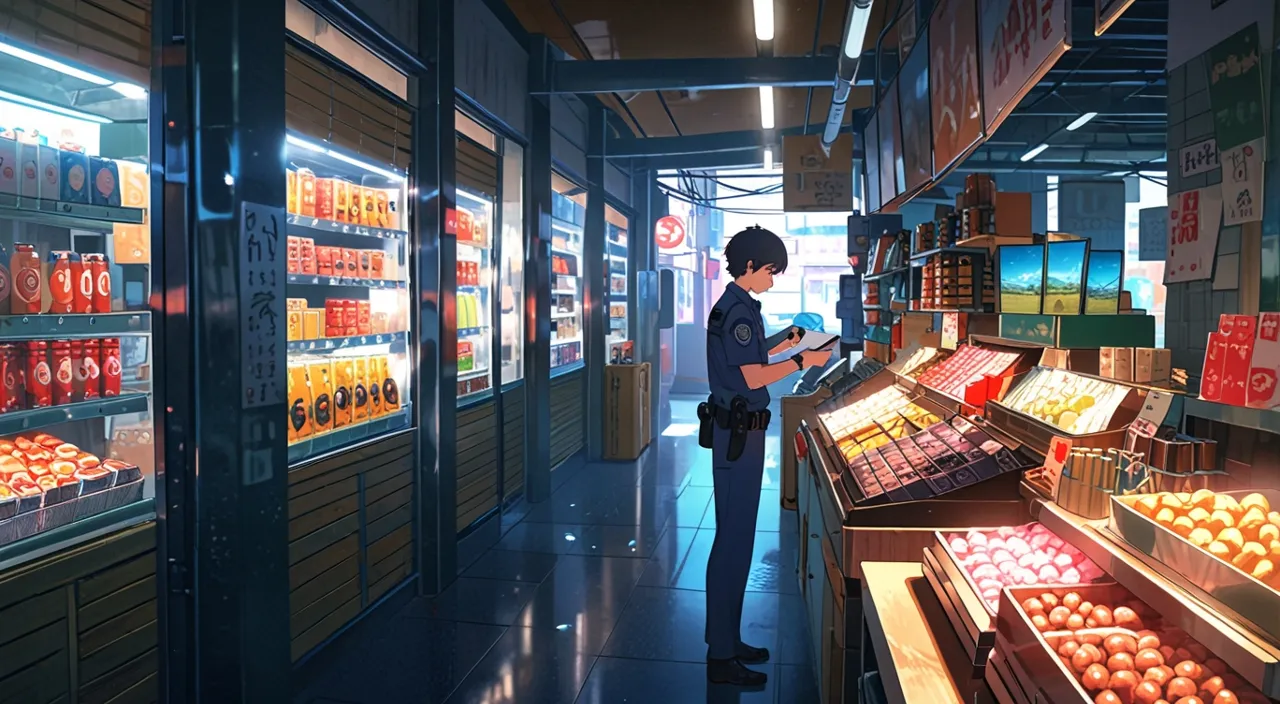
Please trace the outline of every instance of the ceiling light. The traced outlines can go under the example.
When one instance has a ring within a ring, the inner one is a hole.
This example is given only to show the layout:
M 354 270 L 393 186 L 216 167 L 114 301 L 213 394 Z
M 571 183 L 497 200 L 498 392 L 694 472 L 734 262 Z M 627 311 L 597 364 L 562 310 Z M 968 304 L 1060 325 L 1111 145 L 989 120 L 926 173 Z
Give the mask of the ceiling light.
M 340 152 L 331 149 L 327 151 L 328 155 L 346 163 L 362 168 L 368 171 L 385 177 L 392 180 L 399 181 L 403 180 L 403 176 L 348 156 Z
M 0 91 L 0 100 L 5 100 L 10 102 L 69 117 L 101 124 L 109 124 L 113 122 L 109 118 L 55 105 L 4 91 Z
M 773 129 L 775 125 L 774 114 L 774 99 L 772 86 L 763 86 L 759 87 L 760 97 L 761 121 L 761 127 L 766 130 Z
M 290 134 L 287 134 L 286 139 L 287 143 L 296 146 L 312 151 L 323 153 L 327 151 L 325 148 L 310 142 L 301 139 Z
M 773 153 L 771 148 L 765 148 L 763 155 L 763 170 L 770 171 L 774 169 L 773 157 Z
M 58 61 L 0 41 L 0 52 L 44 67 L 87 82 L 102 86 L 111 85 L 113 81 Z
M 1065 129 L 1068 131 L 1075 131 L 1086 124 L 1097 116 L 1098 112 L 1086 112 L 1068 125 Z
M 124 97 L 132 99 L 145 99 L 149 92 L 144 88 L 140 86 L 123 82 L 118 82 L 111 85 L 112 89 Z
M 772 41 L 774 37 L 774 27 L 773 0 L 753 0 L 754 17 L 755 31 L 757 40 L 764 42 Z
M 846 32 L 843 51 L 848 58 L 855 59 L 861 56 L 871 12 L 872 0 L 855 0 L 851 8 L 848 27 Z
M 1049 145 L 1043 143 L 1023 154 L 1020 158 L 1020 162 L 1026 162 L 1031 160 L 1047 149 Z

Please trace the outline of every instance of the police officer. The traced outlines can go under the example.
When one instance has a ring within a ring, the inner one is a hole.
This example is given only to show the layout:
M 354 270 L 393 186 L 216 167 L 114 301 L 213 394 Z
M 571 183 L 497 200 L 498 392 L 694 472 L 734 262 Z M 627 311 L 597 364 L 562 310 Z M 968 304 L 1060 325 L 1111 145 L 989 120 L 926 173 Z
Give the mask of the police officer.
M 806 351 L 771 365 L 768 358 L 796 346 L 803 331 L 795 327 L 766 339 L 759 302 L 751 296 L 771 289 L 775 275 L 785 272 L 788 258 L 785 245 L 777 235 L 756 225 L 732 236 L 724 251 L 727 269 L 734 279 L 709 313 L 707 350 L 710 397 L 699 409 L 701 446 L 712 449 L 716 534 L 707 567 L 707 610 L 708 678 L 711 682 L 750 687 L 764 686 L 768 676 L 744 666 L 768 661 L 768 650 L 742 643 L 740 631 L 744 595 L 752 560 L 764 462 L 765 432 L 770 421 L 768 385 L 800 369 L 825 365 L 831 351 Z

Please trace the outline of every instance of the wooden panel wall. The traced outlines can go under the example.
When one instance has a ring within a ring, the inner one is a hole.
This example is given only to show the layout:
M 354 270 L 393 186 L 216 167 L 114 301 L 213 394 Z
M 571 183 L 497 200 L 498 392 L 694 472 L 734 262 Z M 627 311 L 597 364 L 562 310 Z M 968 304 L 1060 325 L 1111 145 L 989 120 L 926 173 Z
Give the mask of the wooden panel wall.
M 503 475 L 503 501 L 522 493 L 524 486 L 524 464 L 525 402 L 525 386 L 520 386 L 502 394 L 504 428 L 502 469 Z
M 550 397 L 551 429 L 550 447 L 551 463 L 553 469 L 580 450 L 584 444 L 585 421 L 583 403 L 585 392 L 584 370 L 579 370 L 552 379 Z
M 81 704 L 148 704 L 159 700 L 155 522 L 150 522 L 0 574 L 0 702 L 7 704 L 50 704 L 77 701 Z
M 496 409 L 496 402 L 491 400 L 459 411 L 457 415 L 456 455 L 457 477 L 457 530 L 462 531 L 498 504 L 498 487 L 499 448 Z
M 144 86 L 150 84 L 151 0 L 7 0 L 0 3 L 0 34 L 111 74 Z
M 414 453 L 415 431 L 408 431 L 290 471 L 288 492 L 291 632 L 293 661 L 297 661 L 413 573 Z

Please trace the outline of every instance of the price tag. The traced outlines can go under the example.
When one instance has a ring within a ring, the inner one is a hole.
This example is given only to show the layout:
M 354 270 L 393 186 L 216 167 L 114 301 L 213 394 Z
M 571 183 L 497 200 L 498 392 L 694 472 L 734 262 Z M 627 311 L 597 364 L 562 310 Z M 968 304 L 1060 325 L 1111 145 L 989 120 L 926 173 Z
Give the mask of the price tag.
M 1056 435 L 1052 440 L 1045 458 L 1045 463 L 1042 476 L 1048 485 L 1050 497 L 1056 501 L 1064 466 L 1070 454 L 1072 443 L 1071 439 Z
M 383 336 L 381 335 L 377 335 L 376 338 L 376 344 L 382 344 L 383 340 Z
M 1138 418 L 1158 427 L 1163 424 L 1168 415 L 1174 400 L 1174 395 L 1170 392 L 1154 390 L 1148 391 Z

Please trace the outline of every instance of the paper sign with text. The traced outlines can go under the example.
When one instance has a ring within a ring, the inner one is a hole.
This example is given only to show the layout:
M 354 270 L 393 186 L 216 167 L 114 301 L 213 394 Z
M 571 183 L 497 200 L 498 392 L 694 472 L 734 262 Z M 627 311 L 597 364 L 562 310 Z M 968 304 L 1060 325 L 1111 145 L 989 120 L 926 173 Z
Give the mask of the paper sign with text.
M 1223 224 L 1228 226 L 1261 221 L 1263 213 L 1263 157 L 1266 139 L 1261 137 L 1227 150 L 1222 155 L 1221 197 L 1224 209 Z
M 1165 272 L 1165 284 L 1207 279 L 1212 275 L 1214 258 L 1222 221 L 1222 203 L 1219 188 L 1214 186 L 1169 195 L 1168 236 Z
M 1166 253 L 1166 238 L 1168 231 L 1168 219 L 1169 211 L 1167 207 L 1157 206 L 1150 208 L 1144 208 L 1139 211 L 1139 261 L 1164 261 Z
M 1180 171 L 1183 178 L 1214 170 L 1220 166 L 1220 157 L 1216 139 L 1210 138 L 1181 148 L 1179 152 Z
M 1050 490 L 1050 496 L 1056 500 L 1063 470 L 1072 448 L 1072 440 L 1061 436 L 1054 436 L 1049 446 L 1045 459 L 1044 471 L 1042 475 Z
M 821 150 L 821 135 L 799 135 L 782 137 L 784 181 L 784 210 L 788 212 L 847 212 L 852 208 L 853 190 L 852 161 L 853 157 L 853 139 L 851 134 L 842 134 L 835 140 L 829 157 Z

